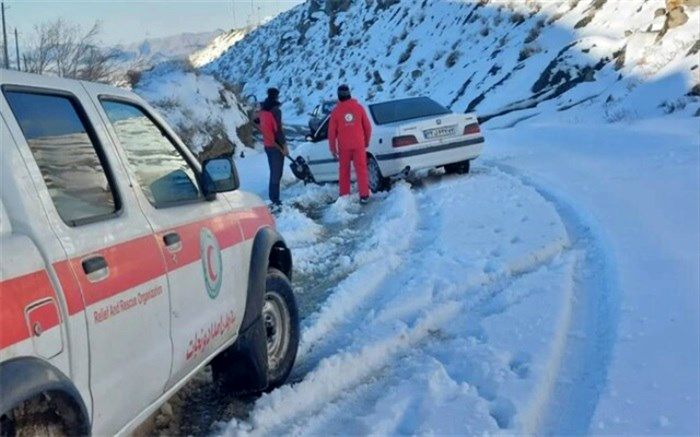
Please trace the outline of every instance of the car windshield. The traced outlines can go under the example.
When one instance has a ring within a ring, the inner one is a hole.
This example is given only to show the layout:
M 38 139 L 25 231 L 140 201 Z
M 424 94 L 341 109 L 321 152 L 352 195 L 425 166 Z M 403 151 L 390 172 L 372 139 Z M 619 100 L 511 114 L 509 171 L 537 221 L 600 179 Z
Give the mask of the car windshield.
M 427 97 L 417 97 L 392 101 L 370 105 L 370 110 L 376 124 L 380 125 L 425 117 L 442 115 L 450 113 L 449 110 L 438 103 Z
M 324 102 L 322 106 L 323 108 L 323 113 L 326 114 L 330 113 L 333 109 L 335 106 L 336 102 Z

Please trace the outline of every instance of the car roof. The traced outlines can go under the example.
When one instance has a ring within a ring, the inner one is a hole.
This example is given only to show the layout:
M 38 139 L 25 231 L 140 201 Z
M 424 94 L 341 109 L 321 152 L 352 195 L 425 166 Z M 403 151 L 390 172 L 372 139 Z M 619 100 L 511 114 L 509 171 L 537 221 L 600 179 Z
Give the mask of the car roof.
M 422 96 L 417 96 L 401 98 L 374 102 L 369 103 L 370 106 L 381 104 L 389 103 L 400 102 L 417 99 L 425 98 L 430 99 L 430 97 L 420 95 Z

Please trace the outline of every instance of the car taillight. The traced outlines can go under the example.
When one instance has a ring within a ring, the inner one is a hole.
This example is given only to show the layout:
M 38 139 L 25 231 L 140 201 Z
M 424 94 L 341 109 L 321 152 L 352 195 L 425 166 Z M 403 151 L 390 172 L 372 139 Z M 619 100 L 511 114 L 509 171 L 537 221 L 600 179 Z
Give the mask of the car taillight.
M 409 146 L 410 145 L 418 144 L 418 142 L 417 138 L 413 135 L 407 135 L 403 136 L 393 137 L 392 142 L 392 146 L 396 148 L 397 147 Z
M 464 129 L 464 133 L 462 134 L 466 135 L 477 134 L 481 132 L 478 123 L 472 123 L 474 124 L 468 124 Z

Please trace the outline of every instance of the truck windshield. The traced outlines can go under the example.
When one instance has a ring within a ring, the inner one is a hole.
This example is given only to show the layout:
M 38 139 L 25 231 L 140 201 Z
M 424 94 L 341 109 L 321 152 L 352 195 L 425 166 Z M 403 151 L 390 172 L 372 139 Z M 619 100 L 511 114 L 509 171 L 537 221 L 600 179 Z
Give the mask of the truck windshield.
M 380 103 L 370 105 L 370 111 L 376 124 L 380 125 L 420 118 L 447 114 L 451 112 L 446 108 L 428 97 L 416 97 L 411 98 Z

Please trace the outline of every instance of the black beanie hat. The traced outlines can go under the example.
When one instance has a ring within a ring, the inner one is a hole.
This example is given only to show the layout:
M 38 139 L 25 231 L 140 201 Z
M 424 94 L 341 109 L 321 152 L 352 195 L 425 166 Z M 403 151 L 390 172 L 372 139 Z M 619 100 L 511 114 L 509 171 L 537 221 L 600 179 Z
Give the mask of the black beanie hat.
M 339 86 L 337 91 L 338 93 L 338 99 L 342 101 L 347 100 L 351 98 L 351 94 L 350 89 L 347 85 L 343 84 L 343 85 Z
M 267 97 L 273 100 L 277 100 L 279 96 L 279 90 L 276 88 L 272 87 L 267 89 Z

